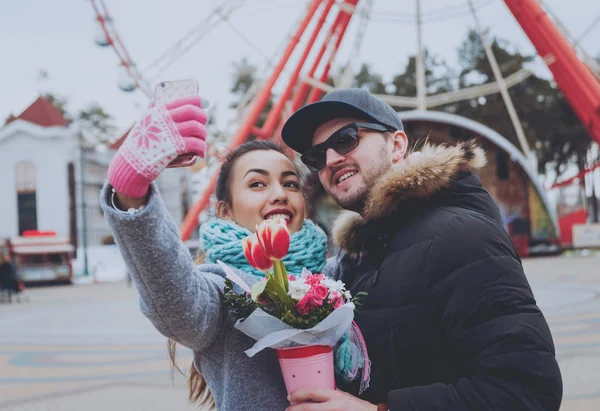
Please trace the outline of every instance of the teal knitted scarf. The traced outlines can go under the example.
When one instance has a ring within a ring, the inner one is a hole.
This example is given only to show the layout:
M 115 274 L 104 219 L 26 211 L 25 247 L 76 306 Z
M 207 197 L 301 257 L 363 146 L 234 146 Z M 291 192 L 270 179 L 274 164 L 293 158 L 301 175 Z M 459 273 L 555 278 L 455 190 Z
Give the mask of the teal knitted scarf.
M 205 254 L 205 263 L 216 263 L 218 259 L 230 266 L 237 268 L 245 272 L 254 274 L 259 277 L 265 277 L 265 273 L 251 266 L 244 255 L 242 247 L 241 240 L 253 233 L 231 221 L 215 218 L 201 225 L 200 232 L 200 248 Z M 305 220 L 301 229 L 297 232 L 291 235 L 289 252 L 282 260 L 289 274 L 300 275 L 304 267 L 313 273 L 320 273 L 325 265 L 327 248 L 327 238 L 324 232 L 310 220 Z

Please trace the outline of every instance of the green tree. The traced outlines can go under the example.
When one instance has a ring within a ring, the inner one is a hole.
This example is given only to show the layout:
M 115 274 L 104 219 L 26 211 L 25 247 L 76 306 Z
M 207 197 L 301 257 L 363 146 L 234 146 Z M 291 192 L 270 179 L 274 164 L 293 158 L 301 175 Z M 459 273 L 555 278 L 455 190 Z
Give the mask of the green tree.
M 583 167 L 582 160 L 590 147 L 591 141 L 583 126 L 554 82 L 532 74 L 521 83 L 509 89 L 509 93 L 513 101 L 531 147 L 536 149 L 540 173 L 545 173 L 547 165 L 551 165 L 560 176 L 569 163 Z M 498 93 L 478 99 L 456 103 L 450 108 L 456 113 L 482 123 L 497 131 L 519 148 L 519 143 L 501 95 Z M 464 87 L 495 81 L 491 67 L 477 33 L 471 30 L 466 39 L 459 48 L 459 60 L 461 67 L 459 78 L 459 86 Z M 493 39 L 492 49 L 504 77 L 516 72 L 533 60 L 533 56 L 524 55 L 517 51 L 512 51 L 513 47 L 505 40 Z
M 471 119 L 486 125 L 496 131 L 518 147 L 520 146 L 505 105 L 501 95 L 497 93 L 475 99 L 455 103 L 439 108 Z M 458 87 L 463 88 L 490 83 L 495 81 L 494 75 L 477 32 L 471 30 L 462 44 L 458 47 L 458 53 L 460 70 L 457 77 Z M 537 95 L 541 92 L 547 94 L 548 90 L 544 89 L 545 84 L 532 76 L 524 82 L 510 89 L 509 93 L 514 102 L 519 116 L 522 120 L 527 119 L 523 124 L 526 136 L 533 147 L 535 140 L 529 115 L 538 108 Z M 532 61 L 532 57 L 524 55 L 517 51 L 511 51 L 509 44 L 501 40 L 493 39 L 491 47 L 504 78 L 522 68 L 526 62 Z
M 114 123 L 114 119 L 110 114 L 106 113 L 102 107 L 97 103 L 92 103 L 87 108 L 80 110 L 76 116 L 78 122 L 86 133 L 94 138 L 97 143 L 106 144 L 112 140 L 117 129 Z
M 441 57 L 432 54 L 425 48 L 423 59 L 425 70 L 425 82 L 428 94 L 435 94 L 452 91 L 454 87 L 452 83 L 455 82 L 455 74 Z M 395 75 L 392 80 L 393 90 L 393 94 L 400 96 L 417 96 L 416 56 L 412 55 L 409 59 L 402 73 Z
M 233 72 L 232 76 L 233 82 L 230 92 L 234 95 L 235 99 L 230 108 L 237 108 L 246 94 L 257 79 L 257 68 L 248 62 L 246 58 L 243 58 L 239 61 L 233 63 Z M 273 98 L 271 97 L 263 109 L 257 122 L 257 126 L 260 127 L 264 124 L 268 112 L 273 105 Z M 251 136 L 252 140 L 256 136 Z M 259 90 L 255 90 L 256 93 Z
M 536 150 L 540 173 L 545 174 L 547 167 L 552 168 L 559 176 L 571 164 L 575 164 L 582 170 L 586 165 L 584 160 L 591 143 L 590 137 L 560 90 L 553 81 L 532 74 L 521 83 L 508 89 L 514 103 L 530 146 Z M 477 32 L 471 30 L 458 49 L 459 67 L 455 70 L 449 67 L 443 59 L 425 50 L 424 57 L 427 93 L 436 94 L 451 91 L 455 89 L 485 84 L 495 81 L 494 75 Z M 483 97 L 449 104 L 435 109 L 453 113 L 466 117 L 486 125 L 505 137 L 516 146 L 520 146 L 501 94 L 497 93 Z M 386 83 L 380 75 L 374 72 L 369 65 L 364 64 L 356 75 L 354 86 L 365 87 L 374 93 L 416 97 L 416 57 L 411 55 L 402 71 L 393 76 L 390 83 Z M 534 56 L 522 54 L 505 40 L 494 38 L 491 46 L 504 78 L 514 73 L 533 61 Z
M 60 111 L 67 120 L 72 120 L 68 112 L 67 106 L 67 102 L 66 98 L 51 93 L 47 93 L 40 96 L 49 102 Z
M 387 94 L 386 90 L 386 86 L 383 80 L 381 75 L 372 72 L 370 66 L 367 64 L 362 64 L 361 68 L 355 76 L 354 83 L 354 87 L 365 88 L 372 93 L 377 94 Z
M 231 106 L 233 108 L 237 107 L 256 79 L 257 68 L 248 62 L 246 58 L 243 58 L 239 61 L 233 63 L 233 84 L 229 91 L 235 96 L 236 99 Z
M 41 96 L 57 108 L 69 122 L 76 121 L 79 123 L 87 137 L 93 139 L 93 144 L 104 144 L 108 143 L 114 139 L 117 129 L 113 117 L 109 114 L 96 102 L 89 104 L 86 108 L 78 110 L 74 116 L 68 109 L 68 100 L 65 98 L 52 93 L 47 93 Z

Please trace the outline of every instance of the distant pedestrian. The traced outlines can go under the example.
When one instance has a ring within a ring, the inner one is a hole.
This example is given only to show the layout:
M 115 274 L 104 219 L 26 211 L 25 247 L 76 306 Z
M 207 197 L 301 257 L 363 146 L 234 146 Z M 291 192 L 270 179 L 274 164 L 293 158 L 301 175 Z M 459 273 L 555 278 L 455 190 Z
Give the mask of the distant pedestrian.
M 18 294 L 19 291 L 17 274 L 16 269 L 13 263 L 8 255 L 5 254 L 0 256 L 0 292 L 2 296 L 2 302 L 4 299 L 4 295 L 6 295 L 9 303 L 12 303 L 12 297 L 13 293 Z

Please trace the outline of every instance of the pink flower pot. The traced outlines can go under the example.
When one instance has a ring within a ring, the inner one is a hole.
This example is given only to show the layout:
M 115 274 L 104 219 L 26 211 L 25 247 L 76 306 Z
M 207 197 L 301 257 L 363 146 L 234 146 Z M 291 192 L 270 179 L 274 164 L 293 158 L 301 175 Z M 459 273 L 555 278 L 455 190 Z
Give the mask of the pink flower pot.
M 276 349 L 282 373 L 288 394 L 300 388 L 309 387 L 335 389 L 334 365 L 333 360 L 333 352 L 332 347 L 321 345 Z

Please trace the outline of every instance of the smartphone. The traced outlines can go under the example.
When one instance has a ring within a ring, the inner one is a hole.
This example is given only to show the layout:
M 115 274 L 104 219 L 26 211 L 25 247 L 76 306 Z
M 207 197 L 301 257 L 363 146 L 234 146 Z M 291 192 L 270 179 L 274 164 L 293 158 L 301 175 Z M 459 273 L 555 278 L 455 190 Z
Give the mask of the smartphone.
M 155 88 L 155 92 L 153 98 L 153 102 L 154 106 L 164 104 L 179 98 L 190 96 L 199 96 L 199 83 L 194 80 L 179 80 L 177 81 L 164 81 L 157 84 Z M 186 153 L 180 155 L 167 166 L 167 168 L 186 167 L 194 165 L 196 161 L 196 155 L 193 153 Z M 204 100 L 201 106 L 205 105 Z

